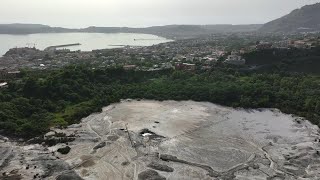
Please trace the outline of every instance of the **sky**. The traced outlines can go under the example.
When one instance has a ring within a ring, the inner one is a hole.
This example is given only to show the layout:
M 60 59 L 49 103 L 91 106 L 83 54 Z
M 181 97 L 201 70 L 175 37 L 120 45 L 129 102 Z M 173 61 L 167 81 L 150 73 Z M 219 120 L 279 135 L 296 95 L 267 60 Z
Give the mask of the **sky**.
M 301 7 L 305 5 L 320 2 L 320 0 L 1 0 L 0 5 L 0 24 L 11 23 L 32 23 L 63 27 L 76 28 L 91 26 L 113 26 L 142 27 L 158 25 L 181 24 L 261 24 L 288 14 L 293 10 Z

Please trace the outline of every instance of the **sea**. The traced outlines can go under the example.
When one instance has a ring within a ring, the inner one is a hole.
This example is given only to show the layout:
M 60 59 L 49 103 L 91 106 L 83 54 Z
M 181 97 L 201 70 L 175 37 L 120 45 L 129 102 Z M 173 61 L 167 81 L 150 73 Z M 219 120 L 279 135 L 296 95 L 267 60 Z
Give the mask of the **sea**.
M 172 41 L 172 40 L 157 36 L 148 34 L 122 33 L 46 33 L 42 34 L 36 34 L 18 35 L 14 35 L 0 34 L 0 56 L 3 56 L 10 48 L 23 47 L 34 47 L 38 49 L 42 50 L 48 47 L 53 46 L 68 44 L 81 44 L 76 46 L 64 47 L 73 51 L 77 50 L 86 51 L 90 51 L 100 49 L 106 49 L 117 48 L 125 46 L 149 46 Z

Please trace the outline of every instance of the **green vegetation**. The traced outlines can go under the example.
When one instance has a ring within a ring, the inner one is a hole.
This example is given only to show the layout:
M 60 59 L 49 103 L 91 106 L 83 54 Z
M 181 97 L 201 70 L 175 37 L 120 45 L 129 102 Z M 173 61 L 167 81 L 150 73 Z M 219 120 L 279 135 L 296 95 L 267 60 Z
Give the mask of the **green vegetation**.
M 207 101 L 233 107 L 254 108 L 278 108 L 287 113 L 291 113 L 308 118 L 315 124 L 319 124 L 320 114 L 320 77 L 311 75 L 278 73 L 269 74 L 265 73 L 244 73 L 225 67 L 217 68 L 207 72 L 190 72 L 167 70 L 154 72 L 130 71 L 125 71 L 121 69 L 94 69 L 83 66 L 70 66 L 59 70 L 47 71 L 23 71 L 21 80 L 9 82 L 9 88 L 0 91 L 0 128 L 3 134 L 9 134 L 29 138 L 43 133 L 53 126 L 64 126 L 78 122 L 82 118 L 94 112 L 99 111 L 104 106 L 117 102 L 121 99 L 132 98 L 136 99 L 140 98 L 160 100 L 184 100 Z

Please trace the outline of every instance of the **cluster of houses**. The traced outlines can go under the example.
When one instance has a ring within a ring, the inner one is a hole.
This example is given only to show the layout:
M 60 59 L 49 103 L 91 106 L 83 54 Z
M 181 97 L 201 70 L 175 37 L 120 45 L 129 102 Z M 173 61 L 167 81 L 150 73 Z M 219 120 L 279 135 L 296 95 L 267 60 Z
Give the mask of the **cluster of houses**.
M 320 39 L 317 37 L 309 37 L 301 39 L 293 40 L 289 38 L 284 40 L 272 42 L 261 42 L 257 43 L 256 48 L 258 50 L 260 50 L 274 48 L 286 49 L 291 48 L 306 49 L 310 49 L 315 47 L 318 45 L 320 45 Z
M 1 69 L 3 70 L 0 70 L 0 88 L 7 88 L 8 86 L 8 85 L 7 81 L 13 79 L 19 78 L 20 76 L 20 71 L 6 71 L 5 69 Z
M 0 80 L 5 80 L 17 78 L 20 76 L 20 71 L 8 71 L 4 69 L 3 69 L 1 70 L 0 71 Z
M 242 58 L 242 56 L 240 56 L 238 52 L 232 52 L 230 56 L 229 54 L 227 58 L 225 61 L 225 63 L 229 64 L 238 65 L 244 65 L 246 63 L 245 59 Z

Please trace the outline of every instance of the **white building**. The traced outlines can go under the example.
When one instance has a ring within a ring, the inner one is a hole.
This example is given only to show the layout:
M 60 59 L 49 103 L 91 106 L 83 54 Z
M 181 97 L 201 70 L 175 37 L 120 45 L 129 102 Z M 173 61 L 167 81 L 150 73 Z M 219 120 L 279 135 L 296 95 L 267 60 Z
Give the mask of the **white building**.
M 0 88 L 4 88 L 8 87 L 8 83 L 6 82 L 2 82 L 4 83 L 0 83 Z

